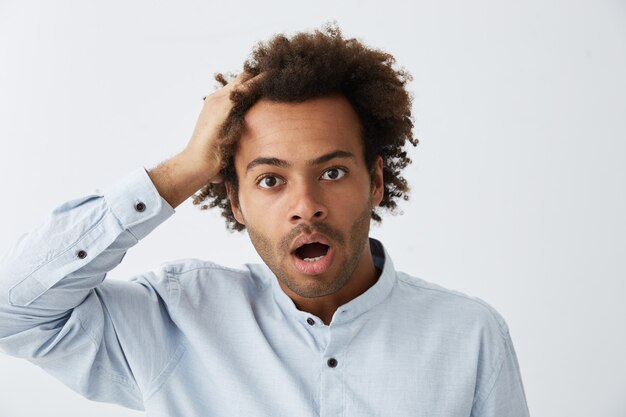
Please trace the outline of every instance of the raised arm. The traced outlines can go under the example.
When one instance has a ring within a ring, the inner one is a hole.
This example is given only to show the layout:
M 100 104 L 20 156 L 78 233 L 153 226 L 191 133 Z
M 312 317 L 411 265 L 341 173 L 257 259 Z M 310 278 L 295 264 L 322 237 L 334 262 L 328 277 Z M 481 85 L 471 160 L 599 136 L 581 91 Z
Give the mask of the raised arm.
M 174 213 L 174 208 L 218 174 L 220 162 L 217 152 L 218 131 L 231 108 L 229 95 L 234 83 L 211 94 L 205 101 L 191 139 L 182 152 L 148 172 L 141 167 L 111 186 L 58 206 L 44 223 L 22 237 L 0 260 L 0 351 L 26 359 L 40 366 L 86 397 L 139 409 L 143 408 L 143 400 L 166 365 L 180 350 L 175 328 L 168 314 L 168 305 L 175 301 L 170 299 L 167 273 L 158 271 L 140 275 L 129 282 L 104 281 L 106 274 L 121 262 L 128 250 Z M 153 342 L 149 349 L 140 349 Z

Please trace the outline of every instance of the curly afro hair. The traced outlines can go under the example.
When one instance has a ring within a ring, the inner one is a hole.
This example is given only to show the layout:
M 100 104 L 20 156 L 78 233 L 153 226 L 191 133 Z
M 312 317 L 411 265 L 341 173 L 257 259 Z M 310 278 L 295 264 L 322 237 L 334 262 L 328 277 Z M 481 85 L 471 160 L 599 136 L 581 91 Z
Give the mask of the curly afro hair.
M 193 196 L 193 203 L 203 209 L 218 207 L 231 230 L 243 230 L 245 226 L 237 222 L 233 214 L 226 190 L 225 182 L 229 182 L 236 197 L 238 190 L 238 181 L 234 166 L 234 157 L 238 140 L 244 128 L 244 118 L 246 111 L 262 98 L 278 102 L 300 102 L 310 99 L 337 94 L 344 95 L 354 108 L 361 122 L 365 159 L 368 167 L 373 168 L 378 154 L 383 160 L 384 196 L 379 206 L 393 211 L 397 206 L 397 199 L 408 199 L 408 184 L 400 173 L 411 161 L 403 147 L 407 141 L 416 146 L 419 141 L 412 135 L 411 96 L 404 87 L 412 78 L 406 70 L 394 68 L 395 60 L 393 56 L 381 50 L 369 48 L 356 39 L 345 39 L 336 24 L 328 24 L 321 29 L 297 34 L 290 38 L 282 34 L 276 35 L 267 42 L 260 42 L 254 49 L 250 57 L 244 64 L 244 81 L 260 74 L 265 74 L 245 89 L 233 90 L 230 97 L 233 104 L 232 110 L 222 126 L 220 150 L 223 164 L 220 172 L 225 183 L 209 183 Z M 221 73 L 214 78 L 224 86 L 229 82 Z M 372 220 L 381 221 L 379 215 L 374 208 L 371 215 Z

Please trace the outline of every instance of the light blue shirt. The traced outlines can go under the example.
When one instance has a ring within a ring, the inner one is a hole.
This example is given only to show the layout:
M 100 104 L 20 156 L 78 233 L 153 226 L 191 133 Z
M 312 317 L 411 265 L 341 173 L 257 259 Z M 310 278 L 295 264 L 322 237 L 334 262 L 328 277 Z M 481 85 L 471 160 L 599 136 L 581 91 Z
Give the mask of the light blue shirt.
M 191 259 L 163 264 L 158 270 L 134 277 L 129 281 L 105 280 L 106 273 L 120 263 L 128 250 L 175 212 L 161 197 L 142 167 L 112 186 L 57 207 L 45 223 L 20 239 L 0 262 L 0 350 L 30 360 L 88 398 L 145 410 L 150 417 L 248 417 L 379 416 L 402 417 L 521 417 L 529 415 L 515 351 L 505 321 L 485 302 L 396 271 L 381 242 L 370 240 L 376 264 L 383 271 L 375 285 L 337 310 L 328 326 L 317 317 L 297 309 L 266 265 L 248 264 L 242 269 L 225 268 L 210 262 Z

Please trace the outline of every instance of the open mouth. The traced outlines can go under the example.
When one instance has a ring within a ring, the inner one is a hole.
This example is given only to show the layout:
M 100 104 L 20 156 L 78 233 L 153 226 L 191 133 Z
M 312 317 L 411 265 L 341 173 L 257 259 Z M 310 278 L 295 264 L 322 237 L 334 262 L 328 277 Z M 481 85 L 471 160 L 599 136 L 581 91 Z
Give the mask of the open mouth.
M 292 248 L 291 257 L 293 265 L 298 272 L 306 276 L 315 277 L 328 272 L 333 264 L 335 251 L 328 238 L 320 233 L 313 233 L 308 235 L 302 234 L 295 239 Z
M 310 243 L 304 244 L 295 250 L 295 255 L 300 259 L 307 262 L 315 262 L 321 260 L 328 252 L 329 246 L 325 244 L 317 242 Z

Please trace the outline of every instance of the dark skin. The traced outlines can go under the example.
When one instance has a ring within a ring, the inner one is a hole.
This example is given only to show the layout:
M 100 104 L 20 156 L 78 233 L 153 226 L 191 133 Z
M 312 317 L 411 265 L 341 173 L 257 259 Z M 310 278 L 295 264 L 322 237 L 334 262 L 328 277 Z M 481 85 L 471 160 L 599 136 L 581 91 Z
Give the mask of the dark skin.
M 372 172 L 365 163 L 358 117 L 344 96 L 334 95 L 297 103 L 276 103 L 265 100 L 258 101 L 246 114 L 246 128 L 238 144 L 235 161 L 239 184 L 237 199 L 230 197 L 235 219 L 246 226 L 255 249 L 277 277 L 282 288 L 299 309 L 316 315 L 328 324 L 339 307 L 360 295 L 375 283 L 378 276 L 370 251 L 368 236 L 372 206 L 380 203 L 383 194 L 382 159 L 378 159 Z M 298 237 L 323 243 L 329 247 L 328 252 L 317 261 L 301 262 L 294 252 Z
M 330 96 L 301 103 L 270 103 L 261 99 L 246 114 L 246 128 L 237 148 L 235 164 L 239 182 L 238 198 L 229 198 L 237 221 L 245 224 L 257 252 L 277 276 L 281 287 L 300 310 L 309 312 L 329 324 L 337 308 L 362 294 L 376 282 L 379 274 L 374 265 L 368 241 L 369 215 L 372 207 L 380 203 L 383 195 L 382 161 L 379 157 L 373 171 L 366 167 L 360 135 L 358 116 L 343 96 Z M 232 107 L 228 96 L 233 88 L 246 88 L 239 78 L 206 98 L 191 139 L 183 151 L 148 172 L 161 196 L 174 208 L 209 181 L 219 181 L 220 159 L 217 151 L 219 129 Z M 297 239 L 324 241 L 329 249 L 320 260 L 304 262 L 294 254 Z M 249 168 L 250 162 L 265 159 Z

